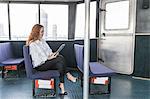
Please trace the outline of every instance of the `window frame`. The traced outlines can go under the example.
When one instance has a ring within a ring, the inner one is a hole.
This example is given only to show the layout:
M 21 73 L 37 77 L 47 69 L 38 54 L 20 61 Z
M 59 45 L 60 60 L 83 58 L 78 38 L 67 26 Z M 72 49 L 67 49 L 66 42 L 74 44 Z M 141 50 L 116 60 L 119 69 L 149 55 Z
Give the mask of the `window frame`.
M 95 32 L 94 37 L 91 37 L 91 36 L 94 36 L 90 34 L 90 39 L 96 38 L 97 37 L 97 33 L 96 33 L 97 31 L 96 28 L 97 28 L 97 24 L 96 21 L 98 21 L 98 20 L 96 20 L 97 19 L 97 15 L 98 13 L 97 13 L 97 4 L 98 2 L 97 1 L 93 1 L 89 3 L 95 3 L 95 19 L 94 19 L 95 20 L 94 23 L 95 23 L 95 27 L 93 28 L 94 29 L 94 32 Z M 76 20 L 75 24 L 76 23 L 75 25 L 75 35 L 74 38 L 75 40 L 78 40 L 78 39 L 84 39 L 84 28 L 83 28 L 83 34 L 81 35 L 82 37 L 76 37 L 76 29 L 77 28 L 76 25 L 77 25 L 77 10 L 76 10 L 76 19 L 75 20 Z M 91 19 L 90 19 L 90 27 L 91 27 L 92 24 L 91 24 Z M 84 8 L 84 3 L 79 3 L 79 4 L 83 4 L 83 8 Z M 92 33 L 93 31 L 91 31 L 92 29 L 90 28 L 90 33 Z M 83 21 L 83 25 L 85 24 L 85 21 Z M 91 11 L 90 11 L 90 16 L 91 16 Z M 91 10 L 91 8 L 90 9 Z M 90 4 L 91 5 L 91 4 Z M 78 6 L 78 5 L 77 5 Z M 90 6 L 91 7 L 91 6 Z M 93 14 L 92 15 L 93 15 Z M 85 15 L 84 15 L 85 16 Z M 91 17 L 90 17 L 91 18 Z

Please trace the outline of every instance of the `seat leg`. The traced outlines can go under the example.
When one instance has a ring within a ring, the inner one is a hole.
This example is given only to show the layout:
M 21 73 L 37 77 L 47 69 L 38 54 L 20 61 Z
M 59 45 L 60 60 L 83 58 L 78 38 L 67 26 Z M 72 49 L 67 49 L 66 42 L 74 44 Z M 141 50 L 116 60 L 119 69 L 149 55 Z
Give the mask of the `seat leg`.
M 18 64 L 20 65 L 16 65 L 17 67 L 17 74 L 19 78 L 20 76 L 21 66 L 23 66 L 23 63 Z
M 82 88 L 83 86 L 83 73 L 79 71 L 79 75 L 81 76 L 79 76 L 81 80 L 81 84 L 80 84 Z
M 89 79 L 89 94 L 92 95 L 91 92 L 91 76 Z
M 2 78 L 4 78 L 5 74 L 4 72 L 5 70 L 3 65 L 2 68 Z
M 107 90 L 106 91 L 108 92 L 104 92 L 100 93 L 100 94 L 110 94 L 111 92 L 111 77 L 108 77 L 108 84 L 105 86 L 107 86 Z M 90 77 L 89 79 L 89 94 L 92 95 L 99 94 L 99 93 L 91 93 L 91 81 L 90 83 L 91 79 Z
M 54 81 L 54 92 L 53 96 L 55 96 L 57 92 L 56 85 L 56 79 L 54 78 L 53 77 Z
M 111 92 L 111 77 L 109 77 L 108 89 L 108 94 L 112 93 Z
M 36 80 L 32 80 L 32 94 L 34 97 L 44 95 L 42 94 L 38 95 L 40 94 L 36 94 L 36 88 L 37 88 L 36 84 Z M 53 82 L 54 86 L 54 90 L 53 88 L 54 92 L 54 93 L 49 94 L 54 97 L 55 96 L 57 92 L 56 87 L 56 83 L 55 78 L 53 78 L 54 80 L 54 84 Z
M 32 80 L 32 95 L 35 96 L 35 80 Z
M 18 65 L 17 68 L 17 76 L 20 77 L 20 67 L 19 66 L 21 65 Z
M 81 77 L 81 87 L 83 87 L 83 74 Z

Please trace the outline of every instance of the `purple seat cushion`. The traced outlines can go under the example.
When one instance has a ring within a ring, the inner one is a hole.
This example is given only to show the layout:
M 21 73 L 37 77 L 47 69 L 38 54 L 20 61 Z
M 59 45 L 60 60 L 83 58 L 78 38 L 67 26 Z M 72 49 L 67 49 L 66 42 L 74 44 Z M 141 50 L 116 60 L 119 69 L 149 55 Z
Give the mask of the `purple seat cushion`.
M 9 65 L 14 65 L 19 64 L 23 62 L 24 58 L 10 58 L 6 60 L 1 62 L 2 64 Z
M 101 64 L 98 62 L 90 62 L 89 64 L 90 72 L 89 70 L 89 75 L 90 77 L 101 76 L 110 76 L 116 74 L 114 73 L 116 72 L 111 69 L 107 67 L 102 64 Z M 83 65 L 84 67 L 83 63 L 84 59 L 83 61 L 84 56 L 83 58 L 84 54 L 83 56 L 83 50 L 84 46 L 83 45 L 75 44 L 74 45 L 76 58 L 77 66 L 80 71 L 83 72 L 84 68 Z
M 34 73 L 32 75 L 30 79 L 41 79 L 45 80 L 50 79 L 54 77 L 59 77 L 60 75 L 58 71 L 59 70 L 49 70 L 47 71 L 37 71 Z
M 107 67 L 103 65 L 98 62 L 90 62 L 89 66 L 90 64 L 90 67 L 91 73 L 95 74 L 106 75 L 104 76 L 109 75 L 116 73 L 111 69 L 110 69 Z

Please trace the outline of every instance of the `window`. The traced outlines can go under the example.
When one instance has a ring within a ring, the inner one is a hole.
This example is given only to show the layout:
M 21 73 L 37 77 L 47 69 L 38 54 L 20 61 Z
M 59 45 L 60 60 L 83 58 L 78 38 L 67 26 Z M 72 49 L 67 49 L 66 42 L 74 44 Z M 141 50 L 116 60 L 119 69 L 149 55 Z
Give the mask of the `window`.
M 122 1 L 120 2 L 107 3 L 106 6 L 106 10 L 105 25 L 105 29 L 128 29 L 129 27 L 129 1 Z
M 0 40 L 9 40 L 9 34 L 8 21 L 8 10 L 7 12 L 8 8 L 7 4 L 2 3 L 1 5 L 0 3 Z
M 85 20 L 85 4 L 78 4 L 77 6 L 76 19 L 75 34 L 75 39 L 83 39 L 84 38 L 84 34 Z M 96 0 L 95 2 L 91 2 L 90 5 L 90 38 L 95 38 L 96 36 Z
M 34 24 L 38 23 L 38 5 L 36 4 L 10 4 L 10 25 L 11 39 L 14 40 L 26 40 L 31 31 L 32 28 Z
M 46 39 L 53 40 L 61 40 L 68 39 L 68 5 L 51 4 L 41 4 L 40 7 L 40 22 L 43 26 L 44 25 L 45 32 L 44 37 L 46 37 Z

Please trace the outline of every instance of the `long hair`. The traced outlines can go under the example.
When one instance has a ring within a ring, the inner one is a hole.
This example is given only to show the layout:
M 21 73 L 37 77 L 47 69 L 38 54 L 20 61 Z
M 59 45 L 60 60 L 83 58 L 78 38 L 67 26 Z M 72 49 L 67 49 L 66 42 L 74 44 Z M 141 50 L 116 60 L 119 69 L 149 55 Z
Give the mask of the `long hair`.
M 35 24 L 33 27 L 31 32 L 29 36 L 27 42 L 26 40 L 26 45 L 29 45 L 30 43 L 35 41 L 39 39 L 40 31 L 43 26 L 39 24 Z

